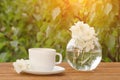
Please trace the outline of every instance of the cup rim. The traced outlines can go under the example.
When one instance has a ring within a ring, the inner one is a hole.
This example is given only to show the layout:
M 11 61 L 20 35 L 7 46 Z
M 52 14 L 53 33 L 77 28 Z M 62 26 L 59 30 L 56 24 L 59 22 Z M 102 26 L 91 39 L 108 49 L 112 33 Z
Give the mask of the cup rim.
M 31 50 L 41 50 L 46 51 L 44 50 L 49 51 L 57 51 L 55 49 L 51 48 L 29 48 L 29 52 Z

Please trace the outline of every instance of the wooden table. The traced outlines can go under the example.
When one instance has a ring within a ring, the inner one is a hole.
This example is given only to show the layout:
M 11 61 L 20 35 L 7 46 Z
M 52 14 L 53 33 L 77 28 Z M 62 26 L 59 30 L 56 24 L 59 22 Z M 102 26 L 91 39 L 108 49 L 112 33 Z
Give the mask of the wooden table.
M 0 63 L 0 80 L 120 80 L 120 64 L 119 62 L 115 63 L 100 63 L 100 64 L 94 71 L 86 72 L 77 71 L 71 68 L 68 64 L 64 62 L 65 63 L 63 63 L 59 65 L 65 68 L 66 68 L 65 72 L 60 74 L 53 75 L 43 76 L 38 75 L 24 74 L 26 73 L 18 74 L 16 73 L 13 68 L 12 63 Z

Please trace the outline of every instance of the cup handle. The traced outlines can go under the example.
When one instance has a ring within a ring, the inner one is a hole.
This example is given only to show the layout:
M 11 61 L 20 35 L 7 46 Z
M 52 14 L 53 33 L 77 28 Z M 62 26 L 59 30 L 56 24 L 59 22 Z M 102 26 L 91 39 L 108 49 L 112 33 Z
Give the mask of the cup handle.
M 62 55 L 59 53 L 57 53 L 55 54 L 59 56 L 59 61 L 54 64 L 60 64 L 62 61 Z

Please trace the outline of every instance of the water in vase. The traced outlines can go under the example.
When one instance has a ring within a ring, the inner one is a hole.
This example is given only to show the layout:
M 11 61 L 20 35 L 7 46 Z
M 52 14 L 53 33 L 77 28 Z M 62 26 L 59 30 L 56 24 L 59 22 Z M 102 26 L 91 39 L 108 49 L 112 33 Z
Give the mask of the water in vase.
M 72 40 L 68 43 L 66 51 L 66 55 L 67 61 L 71 67 L 77 70 L 82 71 L 90 71 L 95 69 L 101 61 L 102 57 L 102 50 L 100 45 L 97 41 L 97 43 L 95 43 L 95 48 L 92 50 L 88 52 L 83 52 L 79 51 L 79 48 L 78 48 L 73 45 L 75 43 L 73 42 L 72 41 Z
M 80 53 L 71 51 L 67 51 L 66 56 L 67 56 L 67 60 L 71 67 L 72 67 L 77 70 L 85 71 L 89 71 L 95 69 L 100 62 L 101 60 L 101 53 L 102 52 L 98 51 L 95 53 Z M 78 55 L 79 53 L 79 57 Z

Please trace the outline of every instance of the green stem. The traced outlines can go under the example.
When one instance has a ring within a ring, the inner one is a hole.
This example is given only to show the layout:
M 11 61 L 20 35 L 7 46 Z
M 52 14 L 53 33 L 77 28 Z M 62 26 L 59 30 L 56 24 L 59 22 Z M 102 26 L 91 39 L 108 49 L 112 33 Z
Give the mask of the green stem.
M 91 55 L 86 58 L 86 59 L 81 62 L 82 66 L 84 64 L 90 59 Z
M 86 52 L 82 51 L 82 54 L 81 61 L 85 60 L 84 59 L 84 53 Z

